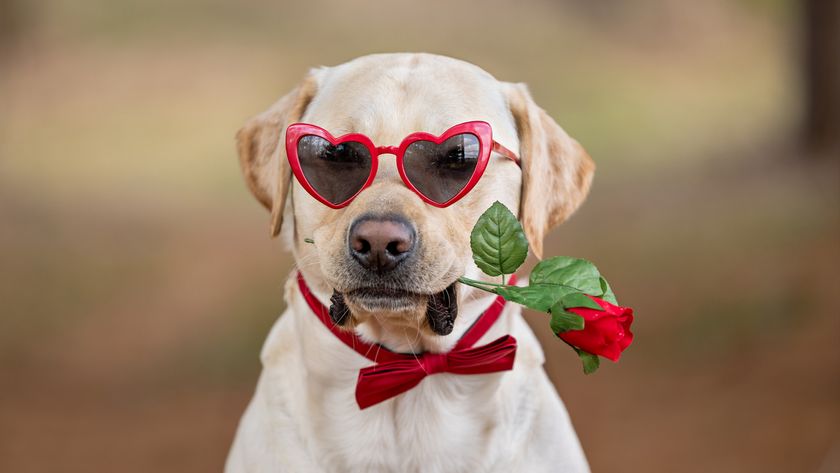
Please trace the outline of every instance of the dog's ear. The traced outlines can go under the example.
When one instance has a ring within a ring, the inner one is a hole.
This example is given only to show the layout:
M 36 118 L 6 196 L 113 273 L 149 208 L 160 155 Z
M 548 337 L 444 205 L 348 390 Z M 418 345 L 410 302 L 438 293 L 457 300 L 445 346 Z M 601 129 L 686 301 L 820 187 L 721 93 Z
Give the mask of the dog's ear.
M 294 122 L 299 121 L 317 91 L 316 71 L 311 71 L 300 85 L 280 99 L 266 111 L 250 119 L 236 134 L 236 138 L 240 164 L 248 187 L 260 203 L 271 211 L 270 231 L 272 237 L 278 235 L 282 224 L 286 198 L 291 180 L 291 170 L 286 157 L 284 138 L 286 126 Z
M 507 100 L 519 135 L 523 177 L 520 203 L 519 216 L 532 250 L 538 258 L 542 257 L 543 238 L 550 230 L 570 216 L 584 200 L 589 190 L 595 167 L 594 162 L 578 142 L 569 136 L 543 109 L 536 105 L 525 84 L 506 84 Z

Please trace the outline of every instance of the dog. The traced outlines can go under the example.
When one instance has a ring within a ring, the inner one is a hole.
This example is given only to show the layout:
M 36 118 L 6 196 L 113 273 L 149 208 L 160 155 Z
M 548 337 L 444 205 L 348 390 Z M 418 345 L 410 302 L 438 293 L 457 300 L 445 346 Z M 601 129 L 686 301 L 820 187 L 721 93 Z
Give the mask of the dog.
M 543 236 L 579 208 L 589 189 L 595 167 L 587 152 L 535 103 L 525 85 L 499 81 L 477 66 L 454 58 L 420 53 L 368 55 L 337 66 L 312 69 L 295 89 L 245 124 L 236 134 L 240 163 L 249 190 L 270 212 L 270 234 L 281 237 L 293 254 L 297 266 L 285 285 L 286 310 L 270 331 L 260 355 L 263 368 L 254 395 L 241 420 L 226 463 L 226 472 L 586 472 L 589 467 L 565 407 L 543 369 L 544 353 L 516 305 L 508 302 L 496 321 L 478 344 L 509 334 L 516 339 L 517 349 L 511 370 L 472 375 L 441 373 L 430 375 L 410 389 L 362 410 L 354 397 L 358 374 L 372 362 L 341 341 L 313 312 L 302 292 L 301 279 L 322 306 L 342 309 L 331 323 L 360 340 L 399 354 L 446 353 L 494 301 L 495 296 L 454 282 L 461 276 L 492 281 L 472 262 L 470 231 L 483 211 L 498 200 L 517 214 L 534 254 L 541 258 Z M 375 178 L 346 205 L 335 209 L 321 203 L 293 175 L 285 144 L 287 127 L 297 121 L 317 125 L 334 136 L 362 132 L 378 146 L 393 146 L 415 131 L 439 134 L 453 125 L 478 119 L 492 126 L 493 140 L 517 153 L 521 166 L 494 153 L 476 185 L 455 204 L 443 207 L 428 204 L 404 183 L 394 158 L 380 155 Z M 383 242 L 379 261 L 357 257 L 360 226 L 366 238 Z M 430 306 L 442 293 L 451 316 L 443 327 L 432 318 Z M 385 265 L 392 242 L 407 242 L 397 254 L 410 256 Z

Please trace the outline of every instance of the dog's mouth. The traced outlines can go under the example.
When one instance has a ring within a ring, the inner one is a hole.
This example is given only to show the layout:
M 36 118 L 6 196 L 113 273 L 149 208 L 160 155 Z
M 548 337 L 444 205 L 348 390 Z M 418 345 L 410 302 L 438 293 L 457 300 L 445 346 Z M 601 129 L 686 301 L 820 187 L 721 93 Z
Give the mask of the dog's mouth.
M 331 298 L 330 315 L 335 324 L 344 325 L 350 318 L 351 313 L 348 303 L 353 306 L 372 313 L 385 311 L 390 312 L 400 312 L 414 310 L 425 304 L 426 310 L 426 319 L 431 330 L 438 335 L 446 335 L 452 332 L 457 314 L 457 302 L 456 285 L 453 281 L 445 290 L 435 294 L 422 294 L 402 289 L 382 287 L 361 287 L 342 293 L 335 290 Z
M 424 297 L 423 295 L 402 289 L 379 287 L 361 287 L 344 294 L 352 298 L 374 302 L 383 302 L 391 300 L 398 301 Z

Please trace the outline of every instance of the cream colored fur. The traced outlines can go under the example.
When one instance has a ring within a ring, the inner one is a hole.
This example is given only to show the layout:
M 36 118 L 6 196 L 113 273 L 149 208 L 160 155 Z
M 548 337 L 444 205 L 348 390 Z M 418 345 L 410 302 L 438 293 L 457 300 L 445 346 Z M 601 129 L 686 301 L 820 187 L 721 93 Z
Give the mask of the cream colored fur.
M 478 217 L 495 199 L 517 210 L 535 253 L 540 254 L 544 234 L 571 214 L 587 194 L 594 167 L 590 158 L 531 98 L 524 85 L 500 82 L 474 65 L 449 58 L 425 54 L 389 54 L 363 57 L 339 66 L 313 70 L 296 89 L 245 125 L 237 136 L 243 173 L 253 194 L 272 211 L 271 234 L 281 231 L 313 293 L 327 306 L 333 289 L 343 291 L 358 281 L 348 279 L 346 251 L 348 226 L 356 217 L 370 211 L 400 213 L 414 223 L 422 247 L 417 266 L 406 283 L 418 294 L 436 294 L 460 276 L 485 279 L 472 261 L 468 233 Z M 520 343 L 513 371 L 469 376 L 442 374 L 430 376 L 408 392 L 362 411 L 355 405 L 354 390 L 359 369 L 371 364 L 328 332 L 309 309 L 290 276 L 285 293 L 288 308 L 274 326 L 261 352 L 263 370 L 254 397 L 241 421 L 225 470 L 231 472 L 583 472 L 589 469 L 564 405 L 543 371 L 543 351 L 515 305 L 510 303 L 500 319 L 479 345 L 509 333 Z M 320 125 L 336 136 L 349 132 L 363 132 L 379 145 L 397 145 L 403 137 L 416 130 L 440 133 L 452 125 L 473 119 L 490 122 L 496 140 L 521 154 L 523 168 L 495 155 L 477 187 L 461 201 L 443 210 L 426 205 L 400 182 L 392 156 L 382 156 L 376 182 L 343 210 L 331 210 L 315 200 L 291 177 L 282 144 L 285 127 L 296 120 Z M 493 298 L 462 285 L 458 290 L 459 314 L 451 335 L 435 335 L 426 325 L 424 302 L 386 312 L 347 302 L 353 312 L 350 328 L 364 338 L 401 352 L 448 351 Z

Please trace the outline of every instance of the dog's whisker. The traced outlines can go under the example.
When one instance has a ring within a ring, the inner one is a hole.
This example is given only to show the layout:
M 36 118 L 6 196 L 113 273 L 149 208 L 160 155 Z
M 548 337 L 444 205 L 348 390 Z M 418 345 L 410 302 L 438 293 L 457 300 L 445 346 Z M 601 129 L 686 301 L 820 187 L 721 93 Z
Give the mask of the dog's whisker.
M 428 374 L 428 373 L 417 355 L 413 349 L 411 352 L 414 358 L 417 363 L 426 374 Z M 404 327 L 403 332 L 404 336 L 408 344 L 413 347 L 414 345 L 413 343 L 408 340 L 408 335 L 406 330 Z M 416 343 L 417 339 L 415 339 L 414 343 Z M 418 337 L 416 338 L 419 338 L 419 333 L 418 331 Z
M 406 327 L 403 329 L 404 335 L 407 343 L 412 347 L 416 346 L 421 339 L 421 327 L 419 321 L 415 319 L 416 326 L 415 335 L 413 340 L 409 340 Z
M 296 265 L 299 268 L 304 267 L 308 267 L 318 265 L 320 264 L 320 262 L 316 257 L 312 257 L 310 261 L 298 261 Z

